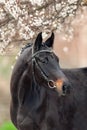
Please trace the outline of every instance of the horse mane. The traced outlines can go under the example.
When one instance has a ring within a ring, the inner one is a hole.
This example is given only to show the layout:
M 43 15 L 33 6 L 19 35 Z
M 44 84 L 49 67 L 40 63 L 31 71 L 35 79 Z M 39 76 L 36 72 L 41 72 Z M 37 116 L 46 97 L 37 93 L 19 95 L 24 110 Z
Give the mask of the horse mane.
M 22 48 L 20 52 L 21 55 L 25 50 L 33 45 L 33 43 L 28 43 L 23 47 Z

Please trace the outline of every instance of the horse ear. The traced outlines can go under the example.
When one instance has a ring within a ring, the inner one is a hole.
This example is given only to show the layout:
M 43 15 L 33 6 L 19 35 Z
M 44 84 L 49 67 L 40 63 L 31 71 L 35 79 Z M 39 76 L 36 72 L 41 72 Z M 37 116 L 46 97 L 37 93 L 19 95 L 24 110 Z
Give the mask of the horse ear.
M 54 39 L 54 33 L 52 32 L 51 36 L 46 40 L 45 44 L 49 47 L 53 47 Z
M 34 51 L 38 51 L 40 48 L 42 44 L 42 32 L 40 32 L 37 37 L 35 41 L 34 47 Z

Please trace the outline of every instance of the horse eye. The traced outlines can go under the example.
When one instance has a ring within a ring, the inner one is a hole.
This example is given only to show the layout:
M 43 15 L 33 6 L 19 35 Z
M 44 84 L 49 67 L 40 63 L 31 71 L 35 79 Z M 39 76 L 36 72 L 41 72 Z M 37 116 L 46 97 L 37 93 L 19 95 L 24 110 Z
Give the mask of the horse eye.
M 48 61 L 48 57 L 45 57 L 45 60 L 42 62 L 47 64 L 49 60 Z

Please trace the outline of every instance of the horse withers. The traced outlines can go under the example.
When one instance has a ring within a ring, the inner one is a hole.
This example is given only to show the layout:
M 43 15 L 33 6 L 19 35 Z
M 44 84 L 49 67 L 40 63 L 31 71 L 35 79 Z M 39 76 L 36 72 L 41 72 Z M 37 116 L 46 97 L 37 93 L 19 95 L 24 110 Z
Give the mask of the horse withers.
M 53 50 L 54 38 L 54 32 L 43 44 L 42 39 L 42 33 L 39 33 L 35 41 L 35 43 L 28 46 L 22 51 L 22 53 L 16 63 L 15 67 L 14 67 L 11 79 L 11 107 L 10 111 L 11 115 L 11 120 L 18 130 L 84 130 L 82 129 L 87 130 L 87 77 L 87 68 L 71 69 L 61 69 L 59 65 L 59 60 L 57 56 L 55 54 Z

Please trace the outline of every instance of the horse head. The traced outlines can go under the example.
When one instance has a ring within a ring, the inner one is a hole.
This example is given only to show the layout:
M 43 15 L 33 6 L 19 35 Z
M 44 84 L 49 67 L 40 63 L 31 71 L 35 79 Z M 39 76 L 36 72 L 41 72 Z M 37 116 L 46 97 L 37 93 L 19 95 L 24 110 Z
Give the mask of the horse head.
M 33 75 L 35 82 L 39 84 L 41 86 L 43 86 L 47 88 L 52 89 L 55 91 L 57 91 L 59 95 L 65 95 L 70 92 L 70 84 L 67 78 L 60 67 L 59 63 L 59 59 L 55 54 L 53 50 L 54 38 L 54 33 L 52 33 L 50 37 L 44 42 L 42 40 L 42 33 L 39 33 L 35 41 L 35 43 L 33 49 L 32 57 L 33 65 L 33 73 L 34 71 Z

